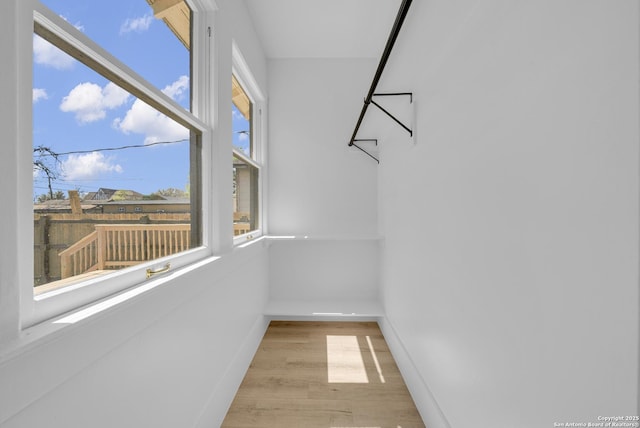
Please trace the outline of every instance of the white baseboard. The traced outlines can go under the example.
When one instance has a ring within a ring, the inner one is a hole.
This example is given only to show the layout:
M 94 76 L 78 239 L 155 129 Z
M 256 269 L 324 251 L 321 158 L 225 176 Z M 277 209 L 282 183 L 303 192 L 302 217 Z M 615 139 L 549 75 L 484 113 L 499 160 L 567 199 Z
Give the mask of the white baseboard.
M 430 428 L 451 428 L 450 424 L 443 413 L 429 388 L 421 375 L 417 369 L 396 331 L 393 326 L 386 317 L 381 317 L 378 322 L 385 339 L 414 401 L 415 404 L 426 426 Z
M 338 300 L 313 300 L 309 301 L 293 300 L 275 300 L 271 299 L 268 303 L 265 310 L 265 316 L 272 320 L 297 321 L 377 321 L 383 314 L 383 308 L 377 300 L 350 300 L 346 299 Z
M 223 377 L 212 392 L 208 399 L 204 409 L 199 416 L 193 428 L 216 428 L 220 427 L 243 379 L 248 368 L 259 346 L 269 324 L 269 320 L 265 316 L 260 316 L 254 324 L 237 353 L 231 364 L 227 369 Z

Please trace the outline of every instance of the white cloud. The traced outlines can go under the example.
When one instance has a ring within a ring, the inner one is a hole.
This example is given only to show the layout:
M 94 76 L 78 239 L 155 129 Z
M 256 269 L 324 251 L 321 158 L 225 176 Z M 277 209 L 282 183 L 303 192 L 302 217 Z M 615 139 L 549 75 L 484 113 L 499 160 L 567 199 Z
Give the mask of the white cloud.
M 63 98 L 60 108 L 63 112 L 74 112 L 79 123 L 87 123 L 96 121 L 105 118 L 107 110 L 116 108 L 124 104 L 129 99 L 129 93 L 111 82 L 107 83 L 103 89 L 95 83 L 85 82 L 78 85 L 71 90 L 67 96 Z
M 136 133 L 145 135 L 144 143 L 147 144 L 163 141 L 174 141 L 189 138 L 189 131 L 184 127 L 156 110 L 140 100 L 138 98 L 133 104 L 131 108 L 122 119 L 118 118 L 113 123 L 114 127 L 126 134 L 132 133 Z
M 111 172 L 122 173 L 123 169 L 119 164 L 115 163 L 112 158 L 105 157 L 101 152 L 92 152 L 85 154 L 71 154 L 63 161 L 61 166 L 64 178 L 68 180 L 72 180 L 96 178 L 102 174 Z
M 129 97 L 129 93 L 123 89 L 111 82 L 109 82 L 102 90 L 103 100 L 102 98 L 103 104 L 106 108 L 111 109 L 116 108 L 122 105 L 127 101 Z
M 45 89 L 39 88 L 33 88 L 32 95 L 32 103 L 36 103 L 41 100 L 45 100 L 48 99 L 48 95 Z
M 248 134 L 245 132 L 240 132 L 238 135 L 238 140 L 241 142 L 247 141 L 249 138 Z
M 121 26 L 120 30 L 120 34 L 123 34 L 131 32 L 136 32 L 140 33 L 146 31 L 150 26 L 153 21 L 153 17 L 150 15 L 146 15 L 141 17 L 132 19 L 127 19 Z
M 72 68 L 75 62 L 73 58 L 38 35 L 33 35 L 33 45 L 34 63 L 60 70 L 66 70 Z
M 188 129 L 154 109 L 142 101 L 137 99 L 123 118 L 118 118 L 113 122 L 113 126 L 125 134 L 136 133 L 145 135 L 144 143 L 147 144 L 163 141 L 175 141 L 189 138 L 189 133 Z M 188 77 L 182 75 L 177 81 L 164 88 L 163 92 L 175 99 L 177 97 L 183 94 L 188 87 Z
M 162 89 L 163 94 L 164 93 L 173 99 L 177 99 L 184 94 L 185 91 L 189 89 L 189 78 L 183 75 L 179 77 L 176 81 Z

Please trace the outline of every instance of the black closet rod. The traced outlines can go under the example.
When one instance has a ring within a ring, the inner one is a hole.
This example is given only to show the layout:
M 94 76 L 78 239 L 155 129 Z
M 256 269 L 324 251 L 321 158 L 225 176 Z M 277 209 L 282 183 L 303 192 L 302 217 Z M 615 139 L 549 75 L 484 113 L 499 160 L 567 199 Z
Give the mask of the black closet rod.
M 357 133 L 366 113 L 368 107 L 370 103 L 387 62 L 404 21 L 410 6 L 413 0 L 403 0 L 390 33 L 377 69 L 371 84 L 370 89 L 366 98 L 358 120 L 355 127 L 353 134 L 349 143 L 349 146 L 353 146 Z

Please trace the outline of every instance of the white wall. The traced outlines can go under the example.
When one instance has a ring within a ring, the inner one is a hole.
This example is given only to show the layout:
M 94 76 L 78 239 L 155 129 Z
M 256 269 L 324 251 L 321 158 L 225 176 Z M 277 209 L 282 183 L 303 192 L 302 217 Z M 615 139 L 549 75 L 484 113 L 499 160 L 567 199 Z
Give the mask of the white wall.
M 385 236 L 383 255 L 383 301 L 389 321 L 422 381 L 414 390 L 421 397 L 430 391 L 452 427 L 550 427 L 555 422 L 596 422 L 598 416 L 638 415 L 638 270 L 639 168 L 638 1 L 630 0 L 607 2 L 595 0 L 517 1 L 414 2 L 379 89 L 384 90 L 414 90 L 417 102 L 418 145 L 410 146 L 401 132 L 391 125 L 379 131 L 383 136 L 380 172 L 380 217 Z M 448 425 L 425 411 L 425 422 L 435 427 Z
M 336 302 L 335 307 L 342 306 L 339 302 L 360 301 L 379 301 L 379 241 L 375 239 L 347 239 L 343 240 L 329 239 L 281 240 L 271 242 L 269 252 L 270 261 L 269 280 L 269 296 L 271 301 L 298 301 L 307 302 L 314 301 L 319 303 Z
M 270 134 L 269 139 L 269 213 L 270 233 L 276 235 L 298 235 L 355 237 L 377 234 L 377 170 L 375 162 L 347 146 L 376 65 L 375 60 L 306 59 L 268 61 Z
M 9 285 L 19 280 L 18 270 L 14 268 L 18 265 L 19 257 L 14 249 L 4 246 L 0 248 L 0 343 L 15 337 L 19 329 L 19 291 Z M 2 216 L 3 220 L 0 224 L 0 242 L 18 242 L 17 224 L 19 217 L 17 207 L 20 193 L 18 183 L 9 181 L 5 178 L 17 176 L 18 152 L 16 144 L 3 144 L 3 155 L 0 159 L 0 166 L 4 172 L 3 186 L 6 190 L 6 209 Z M 19 95 L 15 83 L 19 72 L 16 60 L 0 62 L 0 70 L 3 77 L 0 81 L 0 113 L 0 122 L 3 126 L 3 134 L 7 141 L 18 141 L 18 103 Z M 0 52 L 5 53 L 10 58 L 15 59 L 17 55 L 17 48 L 15 40 L 18 10 L 15 2 L 6 2 L 1 6 L 3 15 L 8 17 L 10 22 L 1 30 L 0 45 Z
M 159 286 L 124 303 L 71 325 L 45 323 L 20 331 L 19 289 L 31 286 L 30 280 L 19 276 L 22 271 L 30 272 L 27 256 L 31 250 L 29 216 L 19 215 L 30 210 L 30 180 L 30 150 L 24 148 L 30 133 L 31 84 L 29 77 L 32 37 L 30 1 L 5 1 L 1 7 L 11 24 L 0 27 L 0 47 L 4 60 L 0 65 L 0 91 L 2 95 L 0 127 L 5 130 L 4 151 L 0 160 L 7 205 L 0 227 L 1 246 L 0 267 L 0 426 L 20 428 L 41 426 L 56 427 L 217 427 L 222 420 L 266 327 L 264 311 L 268 295 L 268 249 L 265 242 L 256 242 L 245 248 L 232 250 L 231 145 L 231 42 L 236 42 L 259 85 L 266 85 L 266 63 L 258 40 L 253 32 L 243 2 L 219 0 L 214 29 L 215 53 L 213 59 L 219 73 L 211 75 L 213 90 L 221 99 L 220 105 L 213 108 L 216 143 L 213 151 L 215 192 L 226 191 L 229 197 L 208 207 L 219 244 L 215 246 L 222 258 L 208 260 L 185 272 L 176 271 L 147 283 Z
M 267 296 L 268 257 L 263 245 L 258 244 L 237 254 L 215 261 L 165 284 L 134 300 L 71 326 L 23 350 L 0 364 L 0 424 L 3 428 L 50 427 L 217 427 L 222 420 L 266 327 L 266 321 L 262 315 Z
M 343 308 L 339 301 L 378 301 L 379 242 L 377 237 L 377 163 L 347 146 L 377 61 L 369 59 L 270 59 L 268 63 L 269 87 L 269 234 L 294 236 L 300 239 L 272 242 L 270 250 L 270 297 L 272 301 L 292 300 L 306 302 L 314 300 L 332 303 L 328 307 Z

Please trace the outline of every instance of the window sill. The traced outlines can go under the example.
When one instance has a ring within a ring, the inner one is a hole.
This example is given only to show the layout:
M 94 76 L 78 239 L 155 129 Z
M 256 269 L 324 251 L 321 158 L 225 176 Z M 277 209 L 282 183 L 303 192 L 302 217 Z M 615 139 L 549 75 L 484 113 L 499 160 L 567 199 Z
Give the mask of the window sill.
M 158 289 L 171 282 L 189 273 L 218 261 L 221 257 L 211 256 L 197 262 L 181 267 L 160 276 L 148 280 L 138 285 L 89 304 L 82 308 L 70 311 L 48 320 L 39 323 L 24 329 L 17 339 L 1 345 L 0 356 L 0 366 L 5 361 L 15 357 L 49 341 L 54 340 L 69 327 L 100 315 L 109 310 L 131 302 Z
M 234 247 L 242 248 L 243 247 L 259 240 L 262 240 L 264 236 L 261 231 L 262 230 L 258 229 L 245 234 L 240 235 L 233 237 L 233 243 Z
M 214 271 L 212 282 L 218 277 L 226 276 L 249 258 L 253 257 L 262 246 L 253 244 L 265 243 L 264 236 L 240 246 L 236 247 L 232 253 L 220 256 L 208 256 L 192 263 L 179 267 L 121 291 L 90 303 L 85 306 L 71 310 L 23 329 L 17 338 L 0 344 L 0 366 L 6 361 L 56 339 L 71 329 L 111 313 L 135 302 L 140 300 L 144 296 L 148 297 L 164 289 L 169 291 L 169 285 L 184 276 L 198 270 L 208 268 Z M 199 283 L 187 288 L 181 287 L 182 298 L 199 292 L 208 284 Z M 165 304 L 170 305 L 180 304 L 171 299 Z M 161 317 L 164 312 L 159 312 L 153 316 Z
M 208 247 L 199 247 L 166 257 L 144 262 L 128 268 L 112 271 L 102 275 L 96 275 L 83 281 L 79 281 L 68 284 L 64 287 L 58 287 L 43 293 L 33 293 L 33 300 L 29 302 L 25 301 L 23 305 L 22 327 L 26 329 L 80 308 L 142 286 L 146 286 L 151 280 L 146 278 L 146 269 L 157 269 L 170 263 L 173 271 L 179 271 L 209 259 L 212 255 Z

